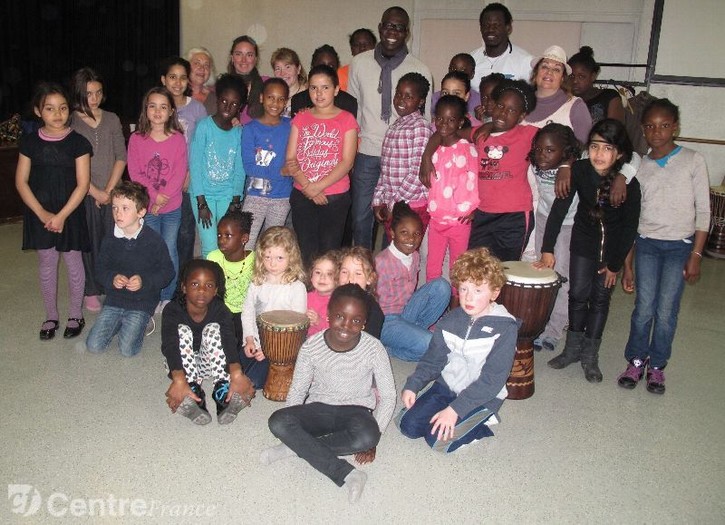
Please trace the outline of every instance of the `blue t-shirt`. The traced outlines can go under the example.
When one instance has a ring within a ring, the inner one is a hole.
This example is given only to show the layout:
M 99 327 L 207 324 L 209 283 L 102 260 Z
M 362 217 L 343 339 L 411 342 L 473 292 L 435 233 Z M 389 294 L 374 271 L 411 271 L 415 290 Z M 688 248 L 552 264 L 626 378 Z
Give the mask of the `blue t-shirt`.
M 287 145 L 291 129 L 290 118 L 283 117 L 278 125 L 274 126 L 266 125 L 254 120 L 245 126 L 242 138 L 242 156 L 247 177 L 246 195 L 270 198 L 289 198 L 293 183 L 292 177 L 280 175 L 285 163 Z

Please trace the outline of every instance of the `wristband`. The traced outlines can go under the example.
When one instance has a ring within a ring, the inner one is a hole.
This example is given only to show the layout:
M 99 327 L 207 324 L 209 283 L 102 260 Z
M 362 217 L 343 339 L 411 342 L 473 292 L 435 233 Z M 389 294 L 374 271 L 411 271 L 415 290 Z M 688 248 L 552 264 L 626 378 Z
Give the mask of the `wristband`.
M 572 167 L 568 164 L 561 164 L 563 165 L 559 165 L 557 169 L 560 168 L 570 168 Z
M 702 253 L 696 251 L 692 251 L 691 254 L 697 255 L 698 257 L 702 259 L 703 256 Z

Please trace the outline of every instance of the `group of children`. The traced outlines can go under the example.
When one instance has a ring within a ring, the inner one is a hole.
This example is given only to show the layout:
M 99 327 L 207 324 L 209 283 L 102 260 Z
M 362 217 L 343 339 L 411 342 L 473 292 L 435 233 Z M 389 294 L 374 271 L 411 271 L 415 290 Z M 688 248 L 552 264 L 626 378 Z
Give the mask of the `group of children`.
M 339 250 L 349 201 L 349 173 L 358 143 L 356 118 L 334 105 L 340 85 L 334 68 L 316 65 L 308 76 L 312 109 L 297 114 L 292 121 L 282 116 L 289 96 L 289 86 L 278 78 L 264 81 L 260 98 L 263 114 L 242 129 L 237 120 L 247 101 L 247 87 L 235 74 L 223 75 L 216 83 L 217 113 L 205 119 L 187 99 L 188 63 L 170 61 L 162 75 L 163 86 L 149 91 L 126 154 L 131 181 L 117 183 L 126 157 L 99 129 L 113 118 L 99 110 L 103 81 L 87 71 L 78 77 L 75 110 L 95 141 L 90 142 L 68 126 L 71 107 L 61 87 L 42 83 L 32 103 L 43 127 L 21 140 L 16 186 L 26 205 L 22 248 L 38 250 L 41 286 L 47 317 L 40 330 L 40 339 L 52 339 L 59 326 L 56 295 L 58 257 L 62 253 L 69 271 L 70 313 L 63 337 L 77 337 L 84 327 L 83 298 L 107 297 L 85 344 L 90 352 L 104 352 L 117 333 L 122 355 L 133 356 L 141 350 L 145 330 L 154 313 L 163 310 L 162 345 L 171 383 L 166 393 L 168 407 L 201 425 L 211 421 L 201 383 L 210 377 L 219 424 L 230 424 L 264 384 L 268 369 L 256 323 L 257 315 L 274 309 L 304 312 L 310 320 L 309 338 L 301 348 L 287 406 L 271 415 L 269 427 L 282 443 L 261 453 L 265 464 L 296 454 L 348 490 L 351 502 L 360 497 L 366 475 L 338 456 L 353 454 L 359 463 L 369 463 L 395 408 L 395 388 L 388 355 L 419 363 L 402 390 L 401 433 L 412 438 L 424 437 L 432 448 L 449 452 L 489 435 L 506 394 L 505 384 L 513 360 L 518 323 L 495 299 L 506 280 L 500 260 L 519 260 L 535 225 L 541 256 L 535 266 L 553 268 L 569 277 L 568 329 L 564 351 L 548 364 L 558 369 L 580 360 L 587 381 L 601 382 L 598 357 L 611 294 L 621 268 L 626 291 L 638 290 L 625 357 L 629 363 L 617 382 L 632 389 L 646 372 L 649 392 L 664 393 L 664 368 L 669 360 L 684 283 L 697 281 L 709 220 L 708 177 L 701 155 L 673 143 L 679 124 L 678 108 L 666 99 L 653 102 L 643 113 L 642 125 L 650 150 L 621 207 L 610 205 L 609 192 L 621 165 L 632 157 L 632 145 L 621 122 L 602 118 L 591 130 L 585 148 L 588 156 L 579 161 L 580 145 L 568 127 L 552 123 L 540 129 L 523 123 L 537 103 L 533 90 L 526 82 L 484 77 L 479 104 L 470 115 L 470 63 L 457 54 L 434 109 L 435 133 L 421 115 L 430 86 L 423 76 L 412 72 L 399 79 L 392 104 L 399 117 L 389 128 L 383 143 L 380 179 L 372 202 L 376 218 L 384 224 L 389 245 L 376 256 L 361 246 Z M 199 228 L 203 259 L 180 260 L 178 242 L 186 202 Z M 556 197 L 553 184 L 560 167 L 572 168 L 569 195 Z M 428 230 L 427 284 L 418 287 L 419 247 Z M 105 229 L 93 207 L 112 211 L 112 228 L 91 240 L 89 224 Z M 84 251 L 94 255 L 85 263 L 100 291 L 85 293 Z M 105 160 L 103 176 L 92 177 L 92 153 Z M 441 275 L 445 252 L 449 253 L 451 286 Z M 294 232 L 282 225 L 291 208 Z

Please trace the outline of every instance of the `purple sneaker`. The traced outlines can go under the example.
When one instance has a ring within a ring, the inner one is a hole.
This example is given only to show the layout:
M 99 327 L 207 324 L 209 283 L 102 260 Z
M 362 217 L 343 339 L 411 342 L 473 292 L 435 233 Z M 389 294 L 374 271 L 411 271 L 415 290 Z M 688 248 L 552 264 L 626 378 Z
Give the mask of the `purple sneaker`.
M 636 358 L 629 361 L 627 368 L 618 378 L 618 385 L 627 389 L 634 389 L 639 381 L 641 380 L 644 374 L 646 364 L 646 360 Z
M 663 369 L 657 368 L 649 367 L 647 371 L 647 383 L 646 387 L 649 392 L 656 394 L 665 394 L 665 377 Z

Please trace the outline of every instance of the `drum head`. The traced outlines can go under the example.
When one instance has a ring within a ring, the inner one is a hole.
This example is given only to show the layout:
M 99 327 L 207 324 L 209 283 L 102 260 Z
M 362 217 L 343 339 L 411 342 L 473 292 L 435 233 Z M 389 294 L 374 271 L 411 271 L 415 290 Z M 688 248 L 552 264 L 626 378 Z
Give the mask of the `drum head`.
M 264 312 L 258 316 L 258 322 L 263 323 L 280 328 L 291 328 L 302 327 L 308 323 L 308 319 L 306 315 L 298 312 L 285 310 L 274 310 L 272 311 Z
M 545 268 L 540 270 L 533 267 L 532 263 L 521 261 L 507 261 L 502 263 L 508 281 L 519 284 L 548 284 L 557 282 L 559 278 L 558 274 L 553 269 Z

